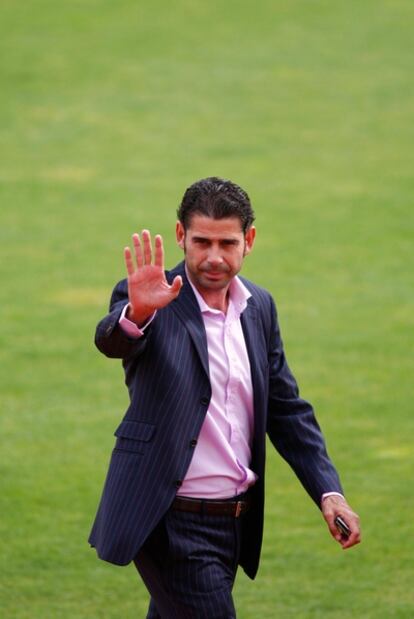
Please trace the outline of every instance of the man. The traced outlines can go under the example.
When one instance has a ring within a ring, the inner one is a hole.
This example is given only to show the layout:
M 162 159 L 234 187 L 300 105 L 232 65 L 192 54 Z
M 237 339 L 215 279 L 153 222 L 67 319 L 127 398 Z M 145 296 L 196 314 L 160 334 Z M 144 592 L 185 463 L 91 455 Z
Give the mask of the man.
M 255 239 L 254 214 L 247 194 L 232 182 L 210 177 L 194 183 L 185 193 L 177 215 L 176 238 L 184 253 L 184 263 L 165 273 L 162 238 L 156 235 L 153 249 L 149 231 L 133 235 L 134 256 L 129 248 L 124 249 L 128 278 L 114 287 L 109 314 L 97 325 L 96 344 L 106 356 L 122 358 L 131 403 L 115 435 L 117 439 L 99 509 L 89 541 L 101 558 L 122 566 L 133 560 L 152 597 L 147 617 L 169 619 L 203 618 L 216 619 L 236 617 L 231 593 L 238 564 L 253 579 L 257 572 L 261 545 L 263 521 L 265 442 L 266 431 L 279 453 L 287 460 L 314 501 L 321 509 L 332 535 L 346 549 L 360 542 L 358 518 L 344 499 L 338 476 L 326 452 L 323 438 L 310 404 L 299 397 L 297 386 L 285 359 L 274 303 L 268 292 L 238 276 L 245 256 L 251 252 Z M 340 515 L 351 530 L 348 537 L 341 535 L 333 520 Z

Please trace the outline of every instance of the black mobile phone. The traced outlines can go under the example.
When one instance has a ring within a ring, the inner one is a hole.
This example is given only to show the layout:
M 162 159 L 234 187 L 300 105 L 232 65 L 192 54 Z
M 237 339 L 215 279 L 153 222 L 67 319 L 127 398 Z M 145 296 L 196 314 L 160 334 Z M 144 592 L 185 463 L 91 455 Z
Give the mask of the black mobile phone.
M 346 522 L 345 522 L 341 516 L 337 516 L 334 521 L 337 527 L 341 534 L 344 538 L 349 538 L 351 531 L 349 527 Z

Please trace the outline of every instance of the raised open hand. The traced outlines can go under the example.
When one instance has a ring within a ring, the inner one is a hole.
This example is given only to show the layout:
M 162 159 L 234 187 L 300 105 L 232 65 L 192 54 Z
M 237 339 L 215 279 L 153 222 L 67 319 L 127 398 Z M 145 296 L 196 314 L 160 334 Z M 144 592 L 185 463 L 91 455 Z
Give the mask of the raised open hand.
M 133 239 L 135 258 L 134 262 L 130 248 L 125 246 L 124 252 L 125 262 L 128 275 L 128 291 L 130 306 L 127 317 L 139 325 L 152 315 L 155 310 L 164 307 L 177 297 L 182 285 L 182 280 L 180 276 L 176 277 L 170 286 L 166 280 L 164 272 L 164 254 L 162 238 L 159 234 L 155 236 L 154 261 L 152 261 L 152 246 L 150 232 L 144 229 L 141 235 L 142 241 L 137 233 L 133 234 Z

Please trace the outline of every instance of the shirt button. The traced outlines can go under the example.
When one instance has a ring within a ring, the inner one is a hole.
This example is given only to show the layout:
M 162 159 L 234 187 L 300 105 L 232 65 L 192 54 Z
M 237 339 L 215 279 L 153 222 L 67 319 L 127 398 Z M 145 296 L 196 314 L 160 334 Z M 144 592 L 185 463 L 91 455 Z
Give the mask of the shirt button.
M 200 401 L 202 405 L 208 405 L 209 403 L 209 398 L 205 397 L 202 397 Z
M 176 480 L 175 484 L 176 488 L 180 488 L 182 484 L 182 480 Z
M 190 442 L 190 447 L 195 447 L 197 444 L 197 439 L 192 439 Z

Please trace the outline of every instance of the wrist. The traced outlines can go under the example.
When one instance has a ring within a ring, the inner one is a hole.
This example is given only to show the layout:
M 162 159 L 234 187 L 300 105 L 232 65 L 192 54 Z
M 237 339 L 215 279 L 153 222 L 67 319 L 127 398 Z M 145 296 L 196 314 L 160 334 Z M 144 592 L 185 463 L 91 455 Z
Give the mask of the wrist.
M 150 318 L 154 312 L 154 310 L 149 308 L 141 308 L 138 310 L 129 303 L 126 312 L 125 317 L 132 322 L 133 322 L 139 327 L 143 325 Z
M 346 502 L 345 496 L 340 493 L 335 491 L 336 492 L 328 492 L 323 494 L 320 502 L 321 506 L 329 499 L 331 499 L 331 502 L 336 503 Z

